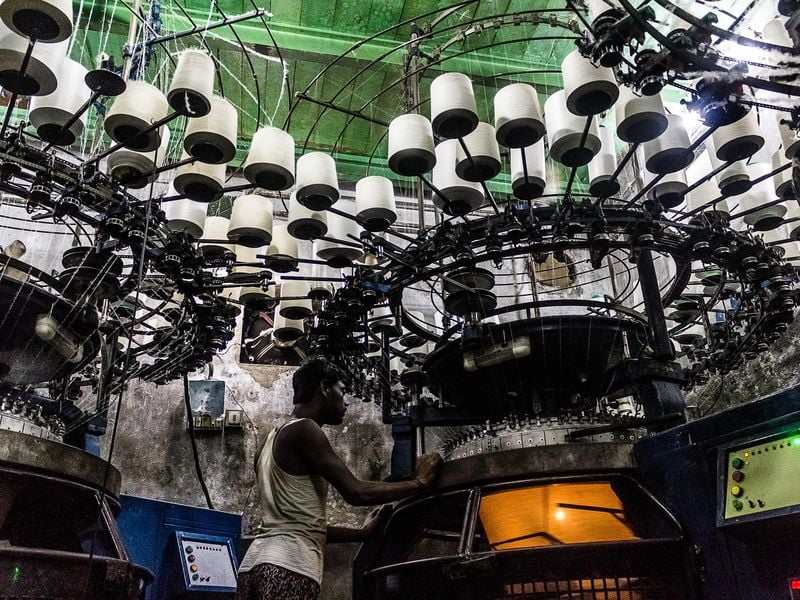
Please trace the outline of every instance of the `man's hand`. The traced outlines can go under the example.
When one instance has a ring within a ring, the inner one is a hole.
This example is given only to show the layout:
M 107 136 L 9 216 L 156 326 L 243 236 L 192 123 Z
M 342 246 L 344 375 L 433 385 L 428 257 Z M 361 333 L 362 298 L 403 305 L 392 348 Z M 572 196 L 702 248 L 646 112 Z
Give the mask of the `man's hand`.
M 387 504 L 373 509 L 366 517 L 362 525 L 362 530 L 365 537 L 372 534 L 376 529 L 388 516 L 393 510 L 393 506 Z
M 427 489 L 431 488 L 435 480 L 437 472 L 442 462 L 442 457 L 436 452 L 422 455 L 418 457 L 416 462 L 415 479 L 423 489 Z

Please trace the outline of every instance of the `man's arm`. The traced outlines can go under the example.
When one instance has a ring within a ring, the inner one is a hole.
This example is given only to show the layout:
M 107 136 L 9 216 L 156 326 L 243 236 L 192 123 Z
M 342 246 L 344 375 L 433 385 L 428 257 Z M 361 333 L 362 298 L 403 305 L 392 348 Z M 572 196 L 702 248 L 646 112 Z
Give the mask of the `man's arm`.
M 431 487 L 434 481 L 437 467 L 442 462 L 438 454 L 426 455 L 418 459 L 416 475 L 412 480 L 399 482 L 380 482 L 366 481 L 356 478 L 332 448 L 327 438 L 319 426 L 311 420 L 303 420 L 281 431 L 280 442 L 289 451 L 297 456 L 310 473 L 321 475 L 340 492 L 345 501 L 352 505 L 361 506 L 380 504 L 391 502 L 407 497 Z
M 361 527 L 357 528 L 341 526 L 333 526 L 329 525 L 327 528 L 327 543 L 343 543 L 362 542 L 382 524 L 386 522 L 386 520 L 393 510 L 392 505 L 385 505 L 372 510 L 366 518 Z

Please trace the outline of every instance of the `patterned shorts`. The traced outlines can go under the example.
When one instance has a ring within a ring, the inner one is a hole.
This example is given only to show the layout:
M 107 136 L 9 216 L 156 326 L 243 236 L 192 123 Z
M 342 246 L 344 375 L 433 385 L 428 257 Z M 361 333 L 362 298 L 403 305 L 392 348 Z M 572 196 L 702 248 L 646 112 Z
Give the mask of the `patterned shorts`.
M 318 583 L 310 578 L 290 570 L 268 563 L 264 563 L 255 566 L 249 571 L 239 574 L 237 585 L 236 600 L 317 600 L 320 592 L 320 587 Z

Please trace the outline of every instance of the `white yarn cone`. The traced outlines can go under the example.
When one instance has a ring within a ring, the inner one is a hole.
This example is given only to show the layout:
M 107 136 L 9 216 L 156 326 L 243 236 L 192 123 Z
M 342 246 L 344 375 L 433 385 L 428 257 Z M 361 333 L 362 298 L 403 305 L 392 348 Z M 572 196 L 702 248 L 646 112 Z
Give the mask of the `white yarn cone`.
M 446 139 L 450 139 L 465 136 L 474 130 L 479 121 L 476 104 L 471 81 L 469 77 L 461 73 L 445 73 L 437 77 L 431 82 L 430 89 L 431 119 L 433 131 L 438 135 Z
M 684 193 L 688 187 L 687 181 L 683 171 L 668 174 L 660 179 L 651 189 L 648 195 L 648 201 L 657 201 L 662 207 L 670 209 L 679 207 L 684 201 Z M 645 170 L 641 172 L 645 185 L 649 185 L 655 176 Z
M 771 179 L 767 178 L 753 185 L 751 189 L 741 197 L 740 209 L 746 211 L 759 208 L 759 210 L 744 216 L 744 222 L 758 231 L 764 231 L 778 227 L 782 222 L 782 218 L 788 210 L 784 204 L 766 205 L 776 199 Z M 755 163 L 748 166 L 752 181 L 772 171 L 770 165 L 765 163 Z
M 286 273 L 295 270 L 298 264 L 298 249 L 297 240 L 288 233 L 286 223 L 273 223 L 273 231 L 272 242 L 267 250 L 267 266 L 273 271 L 280 273 Z
M 317 257 L 327 262 L 329 266 L 336 268 L 343 268 L 349 266 L 363 256 L 363 250 L 359 247 L 354 247 L 339 242 L 345 242 L 349 244 L 358 243 L 352 238 L 359 239 L 362 228 L 354 221 L 334 213 L 327 213 L 327 220 L 328 229 L 327 236 L 333 240 L 315 240 L 315 252 Z M 352 215 L 355 210 L 353 202 L 341 202 L 337 208 L 341 211 Z
M 160 136 L 161 128 L 144 133 L 152 124 L 166 117 L 169 107 L 166 96 L 156 87 L 145 82 L 136 80 L 127 82 L 127 86 L 124 92 L 115 99 L 104 120 L 104 129 L 114 142 L 124 143 L 126 148 L 142 152 L 149 152 L 158 148 L 161 141 Z
M 295 342 L 305 335 L 304 322 L 301 320 L 296 320 L 288 319 L 277 312 L 274 317 L 272 336 L 274 340 L 286 344 Z
M 760 129 L 755 110 L 750 110 L 745 116 L 731 124 L 722 126 L 716 129 L 712 134 L 713 143 L 717 159 L 724 162 L 749 158 L 761 149 L 765 141 Z
M 289 203 L 287 232 L 294 238 L 302 240 L 312 240 L 326 235 L 328 230 L 327 219 L 326 213 L 313 211 L 305 207 L 298 202 L 294 193 L 292 192 Z
M 389 126 L 388 141 L 388 164 L 391 170 L 399 175 L 410 176 L 415 176 L 423 174 L 431 170 L 436 162 L 433 133 L 431 123 L 426 117 L 416 114 L 407 114 L 399 116 L 392 120 Z
M 748 191 L 752 187 L 752 183 L 748 166 L 745 161 L 738 161 L 719 172 L 716 176 L 716 180 L 721 194 L 727 197 L 731 197 L 738 196 Z
M 368 319 L 368 327 L 375 333 L 381 333 L 385 331 L 389 333 L 395 332 L 395 319 L 391 309 L 388 305 L 381 305 L 373 308 Z
M 784 250 L 783 260 L 797 268 L 800 264 L 797 259 L 800 259 L 800 242 L 796 241 L 789 241 L 778 245 Z
M 272 239 L 273 211 L 273 199 L 254 194 L 244 194 L 234 200 L 227 236 L 229 240 L 239 245 L 250 247 L 258 247 L 269 245 Z
M 433 183 L 446 199 L 433 194 L 433 204 L 448 215 L 464 215 L 482 206 L 484 202 L 484 194 L 480 184 L 461 179 L 456 173 L 455 169 L 459 143 L 458 140 L 445 140 L 436 147 L 436 153 L 437 161 L 432 174 Z
M 620 89 L 620 95 L 615 108 L 617 128 L 617 136 L 622 140 L 629 143 L 641 143 L 653 140 L 666 131 L 668 121 L 660 94 L 649 96 L 636 96 L 631 89 L 624 85 Z
M 511 172 L 512 188 L 514 196 L 522 200 L 531 200 L 541 196 L 546 185 L 546 169 L 544 143 L 544 139 L 542 138 L 534 144 L 523 149 L 510 149 L 511 161 Z M 525 163 L 523 164 L 522 155 L 524 151 Z
M 519 148 L 532 146 L 545 134 L 545 126 L 537 91 L 533 86 L 521 83 L 514 83 L 501 88 L 494 96 L 494 124 L 498 143 L 509 148 Z
M 495 129 L 487 123 L 479 122 L 474 131 L 463 138 L 464 144 L 469 152 L 469 157 L 459 143 L 457 150 L 457 160 L 455 169 L 458 176 L 468 181 L 478 182 L 490 180 L 500 172 L 502 165 L 500 158 L 500 152 L 495 133 Z
M 612 183 L 611 178 L 617 167 L 616 152 L 614 142 L 614 136 L 612 130 L 607 127 L 600 127 L 599 130 L 601 141 L 601 150 L 592 160 L 588 166 L 590 185 L 589 190 L 592 195 L 600 197 L 608 197 L 616 195 L 620 189 L 620 184 L 615 179 Z
M 9 91 L 16 91 L 19 95 L 28 96 L 44 96 L 52 93 L 56 90 L 58 81 L 58 74 L 65 59 L 69 42 L 65 40 L 57 43 L 39 43 L 35 44 L 23 77 L 18 77 L 29 45 L 29 39 L 7 28 L 4 23 L 0 23 L 0 86 Z M 5 7 L 8 0 L 4 0 L 0 7 Z
M 387 178 L 379 176 L 370 176 L 360 179 L 356 184 L 356 215 L 366 230 L 374 232 L 386 230 L 397 218 L 396 206 L 392 182 Z
M 199 202 L 211 202 L 219 199 L 223 189 L 226 169 L 224 164 L 214 165 L 206 164 L 196 160 L 194 163 L 183 165 L 176 170 L 173 184 L 177 192 Z M 185 160 L 190 157 L 184 153 L 181 160 Z
M 705 339 L 706 332 L 704 326 L 700 324 L 694 324 L 677 333 L 674 337 L 680 344 L 689 346 L 692 345 L 696 345 L 702 343 Z
M 569 167 L 586 166 L 599 151 L 601 146 L 596 120 L 592 117 L 587 117 L 592 120 L 588 133 L 582 146 L 580 144 L 587 118 L 578 116 L 568 110 L 565 103 L 565 90 L 560 90 L 548 98 L 545 103 L 545 119 L 547 127 L 550 157 L 556 161 Z
M 208 207 L 208 203 L 201 203 L 186 199 L 182 199 L 163 203 L 163 209 L 165 213 L 167 221 L 167 226 L 171 231 L 184 232 L 192 239 L 200 239 L 203 233 Z
M 763 41 L 788 48 L 793 48 L 794 45 L 788 32 L 784 21 L 780 19 L 773 19 L 764 24 L 762 31 Z
M 694 189 L 686 195 L 687 205 L 687 210 L 692 211 L 704 206 L 701 212 L 717 211 L 726 214 L 730 213 L 724 200 L 719 200 L 716 205 L 712 203 L 720 197 L 719 189 L 712 180 L 708 180 Z
M 33 36 L 38 43 L 49 44 L 65 41 L 73 34 L 73 9 L 71 0 L 3 0 L 0 4 L 0 18 L 4 24 L 18 35 L 28 38 Z
M 187 49 L 180 53 L 167 95 L 168 102 L 174 111 L 184 113 L 190 118 L 202 117 L 208 114 L 211 108 L 211 101 L 213 94 L 215 67 L 212 57 L 205 50 L 195 49 Z
M 188 154 L 197 158 L 202 162 L 210 164 L 226 164 L 235 158 L 237 147 L 238 113 L 236 109 L 230 102 L 219 96 L 212 96 L 210 103 L 210 110 L 208 114 L 201 117 L 188 119 L 184 141 L 184 149 Z
M 766 245 L 773 246 L 782 256 L 785 250 L 777 243 L 789 238 L 789 233 L 787 227 L 783 225 L 781 225 L 773 229 L 765 231 L 761 234 L 762 239 Z
M 672 173 L 686 168 L 694 159 L 694 155 L 688 149 L 691 144 L 688 134 L 679 115 L 667 115 L 668 125 L 663 134 L 651 141 L 645 142 L 643 146 L 645 165 L 648 171 L 655 174 L 663 174 Z
M 235 248 L 234 244 L 223 243 L 218 241 L 227 239 L 227 233 L 229 225 L 229 219 L 219 216 L 210 216 L 205 219 L 204 226 L 201 239 L 216 240 L 210 243 L 206 242 L 200 244 L 200 250 L 204 255 L 213 256 L 218 256 L 227 253 L 235 253 Z
M 29 118 L 33 126 L 37 127 L 37 135 L 46 142 L 51 142 L 57 145 L 71 145 L 83 132 L 87 119 L 86 111 L 67 129 L 62 128 L 91 96 L 91 92 L 84 81 L 87 72 L 86 68 L 76 61 L 66 58 L 62 64 L 58 74 L 59 84 L 56 90 L 51 94 L 44 96 L 35 96 L 31 98 Z
M 786 123 L 781 123 L 786 119 L 786 115 L 779 111 L 774 111 L 774 117 L 778 126 L 784 155 L 787 159 L 791 159 L 795 158 L 800 150 L 800 139 L 797 132 L 791 129 Z
M 598 114 L 607 110 L 613 106 L 619 95 L 619 91 L 613 71 L 609 68 L 603 67 L 595 67 L 588 58 L 581 55 L 578 50 L 574 50 L 564 58 L 561 65 L 566 99 L 566 105 L 569 111 L 576 115 L 585 117 Z
M 297 178 L 295 194 L 299 203 L 307 208 L 316 211 L 324 210 L 336 203 L 340 195 L 335 161 L 331 156 L 322 152 L 311 152 L 298 157 L 296 170 Z
M 784 202 L 784 206 L 786 207 L 786 212 L 783 217 L 787 228 L 788 236 L 796 239 L 800 239 L 800 205 L 796 199 L 789 199 Z
M 773 179 L 775 192 L 778 197 L 786 199 L 793 199 L 798 197 L 800 190 L 796 190 L 793 181 L 793 168 L 789 167 L 773 175 Z M 786 160 L 781 150 L 776 150 L 771 157 L 771 167 L 774 172 L 791 161 Z
M 272 191 L 281 191 L 290 188 L 294 183 L 295 178 L 294 173 L 295 158 L 294 153 L 294 140 L 291 135 L 275 127 L 261 127 L 253 136 L 250 149 L 243 166 L 245 178 L 250 182 Z
M 298 280 L 282 280 L 279 292 L 280 299 L 278 303 L 277 312 L 283 317 L 289 320 L 301 320 L 309 317 L 312 313 L 312 300 L 308 296 L 310 289 L 309 282 Z
M 144 153 L 124 148 L 115 151 L 107 157 L 105 165 L 106 172 L 116 181 L 123 184 L 132 189 L 141 189 L 150 184 L 153 179 L 153 171 L 164 165 L 171 135 L 168 126 L 163 126 L 160 134 L 161 142 L 157 150 Z

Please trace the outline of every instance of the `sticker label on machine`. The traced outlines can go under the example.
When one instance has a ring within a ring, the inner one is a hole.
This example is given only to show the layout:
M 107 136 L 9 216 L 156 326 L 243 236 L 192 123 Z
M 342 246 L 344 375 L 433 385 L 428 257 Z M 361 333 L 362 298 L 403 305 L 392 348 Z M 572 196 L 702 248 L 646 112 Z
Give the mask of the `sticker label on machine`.
M 192 588 L 205 587 L 236 587 L 236 575 L 227 545 L 222 543 L 195 541 L 184 538 L 182 544 L 184 565 L 189 574 L 189 581 Z
M 755 442 L 748 446 L 727 451 L 727 465 L 726 469 L 724 519 L 731 519 L 756 514 L 800 504 L 800 486 L 797 481 L 800 470 L 800 430 L 795 430 L 782 436 Z

